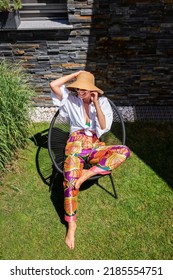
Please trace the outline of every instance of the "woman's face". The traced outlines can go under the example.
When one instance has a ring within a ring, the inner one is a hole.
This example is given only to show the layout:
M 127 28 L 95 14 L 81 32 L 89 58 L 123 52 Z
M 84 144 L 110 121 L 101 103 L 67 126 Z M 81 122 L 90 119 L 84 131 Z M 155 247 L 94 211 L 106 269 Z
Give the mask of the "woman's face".
M 89 100 L 91 98 L 91 94 L 92 92 L 88 90 L 82 89 L 80 89 L 76 88 L 76 90 L 79 98 L 80 97 L 83 101 L 85 99 Z

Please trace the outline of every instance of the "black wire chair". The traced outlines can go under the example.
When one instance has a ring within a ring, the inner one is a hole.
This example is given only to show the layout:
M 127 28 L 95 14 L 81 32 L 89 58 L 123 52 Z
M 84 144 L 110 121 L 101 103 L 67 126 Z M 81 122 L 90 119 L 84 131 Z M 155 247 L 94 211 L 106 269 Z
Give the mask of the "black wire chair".
M 66 143 L 69 137 L 69 133 L 70 129 L 69 123 L 66 118 L 63 118 L 59 113 L 59 109 L 58 109 L 51 121 L 48 134 L 48 150 L 52 161 L 56 171 L 55 176 L 59 173 L 63 173 L 64 158 L 64 154 Z M 101 137 L 101 141 L 105 142 L 107 146 L 108 145 L 125 145 L 126 135 L 124 122 L 122 116 L 120 112 L 113 102 L 109 98 L 108 100 L 112 108 L 113 114 L 113 121 L 112 126 L 110 131 L 106 133 Z M 88 179 L 88 181 L 94 180 L 98 180 L 98 179 L 104 176 L 109 176 L 113 189 L 114 193 L 114 197 L 117 198 L 116 188 L 113 180 L 112 173 L 104 175 L 95 175 Z M 83 167 L 86 169 L 92 166 L 87 164 Z

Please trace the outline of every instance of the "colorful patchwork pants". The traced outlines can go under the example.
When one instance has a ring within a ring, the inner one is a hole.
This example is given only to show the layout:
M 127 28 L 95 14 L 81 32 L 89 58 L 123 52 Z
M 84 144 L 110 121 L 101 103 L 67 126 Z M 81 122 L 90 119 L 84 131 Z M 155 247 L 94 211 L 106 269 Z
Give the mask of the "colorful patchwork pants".
M 89 163 L 93 166 L 89 169 L 93 171 L 97 174 L 109 174 L 111 170 L 115 169 L 129 157 L 130 151 L 128 147 L 121 145 L 116 145 L 106 146 L 105 143 L 100 141 L 97 137 L 95 133 L 91 136 L 86 135 L 82 129 L 71 134 L 67 142 L 65 151 L 64 174 L 64 199 L 65 221 L 70 222 L 76 220 L 77 201 L 79 190 L 74 189 L 75 183 L 81 175 L 83 167 L 85 162 Z

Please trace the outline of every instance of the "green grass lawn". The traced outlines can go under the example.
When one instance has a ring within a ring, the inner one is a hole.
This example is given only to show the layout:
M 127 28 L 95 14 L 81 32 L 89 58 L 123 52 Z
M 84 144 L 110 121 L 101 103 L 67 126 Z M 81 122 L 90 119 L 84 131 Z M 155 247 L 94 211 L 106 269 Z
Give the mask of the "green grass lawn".
M 18 152 L 18 159 L 14 160 L 8 170 L 3 176 L 0 183 L 1 203 L 1 240 L 2 246 L 1 259 L 11 260 L 15 259 L 36 260 L 47 259 L 70 260 L 96 260 L 106 259 L 111 260 L 150 259 L 172 259 L 172 200 L 173 174 L 172 170 L 173 140 L 173 124 L 165 123 L 126 123 L 127 143 L 131 150 L 131 157 L 121 166 L 113 172 L 118 198 L 117 200 L 112 196 L 113 190 L 108 176 L 101 178 L 99 182 L 102 188 L 95 184 L 80 191 L 76 238 L 76 245 L 74 250 L 70 251 L 65 244 L 64 239 L 66 232 L 66 228 L 63 222 L 63 196 L 61 178 L 58 178 L 51 192 L 49 192 L 49 185 L 52 168 L 46 145 L 48 124 L 33 124 L 27 148 Z M 35 143 L 33 138 L 35 134 Z

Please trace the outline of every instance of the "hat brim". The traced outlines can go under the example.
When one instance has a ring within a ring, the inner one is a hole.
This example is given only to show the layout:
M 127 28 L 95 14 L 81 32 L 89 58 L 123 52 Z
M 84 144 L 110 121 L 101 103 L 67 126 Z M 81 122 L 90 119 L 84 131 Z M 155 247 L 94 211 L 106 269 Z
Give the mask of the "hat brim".
M 69 90 L 76 91 L 76 88 L 87 90 L 92 91 L 96 91 L 100 94 L 104 94 L 104 92 L 100 89 L 97 87 L 93 85 L 89 85 L 81 86 L 80 85 L 78 82 L 79 81 L 76 81 L 71 84 L 66 86 Z

